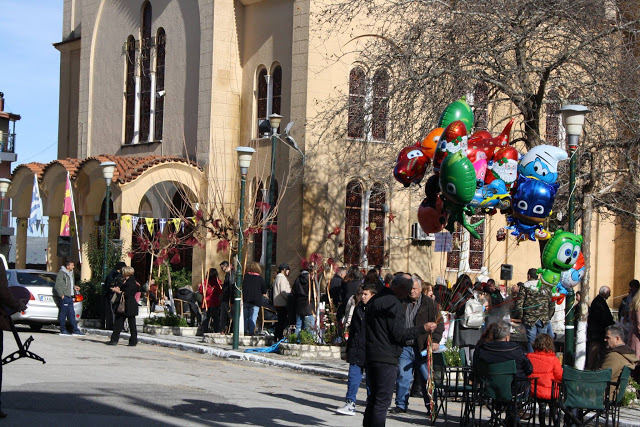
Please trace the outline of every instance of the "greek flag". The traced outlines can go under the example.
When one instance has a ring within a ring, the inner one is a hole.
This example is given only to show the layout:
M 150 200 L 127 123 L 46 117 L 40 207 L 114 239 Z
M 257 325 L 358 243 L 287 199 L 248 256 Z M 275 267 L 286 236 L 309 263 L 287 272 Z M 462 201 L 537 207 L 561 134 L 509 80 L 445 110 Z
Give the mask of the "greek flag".
M 31 233 L 35 233 L 40 227 L 40 225 L 43 221 L 42 202 L 40 195 L 38 182 L 35 173 L 34 176 L 34 181 L 33 185 L 31 206 L 30 211 L 30 215 L 28 221 L 28 229 Z

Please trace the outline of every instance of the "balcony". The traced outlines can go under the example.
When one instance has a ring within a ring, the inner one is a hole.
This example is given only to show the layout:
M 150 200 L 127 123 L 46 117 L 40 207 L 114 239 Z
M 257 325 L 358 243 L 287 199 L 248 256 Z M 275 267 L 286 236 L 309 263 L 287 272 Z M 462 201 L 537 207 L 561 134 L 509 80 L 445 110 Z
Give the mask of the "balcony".
M 5 161 L 12 162 L 16 161 L 17 157 L 15 153 L 15 145 L 16 133 L 6 133 L 0 132 L 0 161 Z

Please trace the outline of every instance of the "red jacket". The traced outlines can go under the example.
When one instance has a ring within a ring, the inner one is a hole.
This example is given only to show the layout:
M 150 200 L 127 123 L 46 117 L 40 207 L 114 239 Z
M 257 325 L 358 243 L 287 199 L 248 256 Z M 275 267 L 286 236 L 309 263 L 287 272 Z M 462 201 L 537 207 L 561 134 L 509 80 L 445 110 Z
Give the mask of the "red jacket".
M 222 285 L 220 279 L 217 279 L 217 283 L 213 283 L 209 280 L 206 291 L 206 295 L 204 295 L 203 289 L 203 284 L 200 284 L 199 288 L 199 292 L 203 294 L 204 296 L 204 299 L 201 305 L 201 308 L 205 308 L 205 300 L 206 302 L 206 307 L 217 307 L 221 305 Z
M 559 382 L 562 378 L 563 370 L 559 360 L 554 353 L 549 352 L 536 351 L 536 352 L 527 354 L 528 357 L 533 367 L 533 373 L 529 376 L 530 378 L 537 377 L 537 390 L 536 397 L 547 400 L 551 398 L 552 381 L 555 380 Z M 532 393 L 534 392 L 532 382 Z M 557 386 L 556 388 L 556 398 L 557 396 Z

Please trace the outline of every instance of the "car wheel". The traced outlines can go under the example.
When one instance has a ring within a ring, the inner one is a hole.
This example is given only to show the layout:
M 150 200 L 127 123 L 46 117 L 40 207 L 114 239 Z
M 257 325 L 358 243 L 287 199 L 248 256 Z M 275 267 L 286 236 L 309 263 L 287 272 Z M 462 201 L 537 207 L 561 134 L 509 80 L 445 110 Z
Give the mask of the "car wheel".
M 30 324 L 29 326 L 32 331 L 40 331 L 42 329 L 43 325 L 41 324 Z

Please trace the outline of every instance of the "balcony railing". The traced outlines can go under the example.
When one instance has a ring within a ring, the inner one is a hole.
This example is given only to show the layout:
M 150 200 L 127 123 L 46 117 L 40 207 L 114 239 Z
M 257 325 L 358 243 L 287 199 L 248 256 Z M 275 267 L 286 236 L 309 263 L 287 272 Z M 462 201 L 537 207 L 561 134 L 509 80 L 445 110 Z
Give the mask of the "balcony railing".
M 0 152 L 11 153 L 15 153 L 15 142 L 16 134 L 4 133 L 0 133 Z

